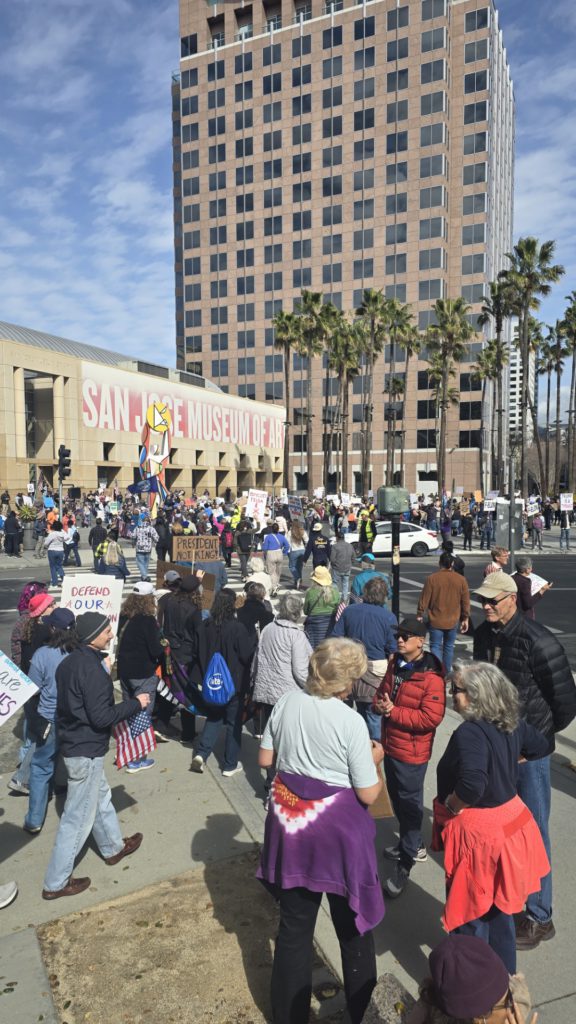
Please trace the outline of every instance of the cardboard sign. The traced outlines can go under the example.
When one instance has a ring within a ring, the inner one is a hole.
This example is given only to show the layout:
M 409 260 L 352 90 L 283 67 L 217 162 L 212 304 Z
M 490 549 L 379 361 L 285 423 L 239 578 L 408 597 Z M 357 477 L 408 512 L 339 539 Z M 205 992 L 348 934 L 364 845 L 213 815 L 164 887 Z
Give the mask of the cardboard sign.
M 174 562 L 214 561 L 221 558 L 220 537 L 212 535 L 174 535 L 172 555 Z
M 193 571 L 191 565 L 185 565 L 173 562 L 159 561 L 156 567 L 156 588 L 159 590 L 166 590 L 164 579 L 165 574 L 170 570 L 176 571 L 182 578 L 191 575 Z M 202 580 L 202 605 L 203 609 L 209 610 L 212 606 L 215 594 L 215 586 L 216 580 L 214 575 L 205 571 Z
M 0 650 L 0 727 L 6 722 L 38 691 L 38 687 Z
M 245 513 L 248 518 L 253 518 L 263 522 L 268 499 L 268 495 L 266 491 L 259 490 L 251 488 L 248 492 L 248 496 Z
M 303 510 L 302 501 L 300 497 L 293 495 L 288 495 L 288 506 L 291 517 L 302 516 Z
M 474 497 L 475 501 L 479 503 L 482 502 L 483 498 L 483 492 L 480 490 L 475 490 L 474 493 Z
M 574 495 L 571 493 L 561 493 L 560 496 L 560 511 L 572 512 L 574 503 Z
M 62 587 L 60 606 L 71 610 L 76 617 L 87 612 L 96 612 L 106 615 L 110 620 L 114 638 L 117 633 L 124 581 L 115 577 L 98 574 L 87 574 L 85 575 L 65 575 Z

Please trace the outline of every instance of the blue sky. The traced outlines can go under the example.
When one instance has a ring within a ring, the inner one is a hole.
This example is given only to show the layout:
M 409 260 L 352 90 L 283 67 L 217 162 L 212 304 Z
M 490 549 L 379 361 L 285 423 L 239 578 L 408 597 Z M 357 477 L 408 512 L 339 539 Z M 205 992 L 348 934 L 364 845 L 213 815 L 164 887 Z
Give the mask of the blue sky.
M 170 74 L 178 65 L 178 0 L 66 0 L 14 0 L 1 4 L 0 127 L 0 318 L 161 362 L 175 363 L 170 129 L 171 121 Z M 568 273 L 541 310 L 541 318 L 551 323 L 563 312 L 565 295 L 576 287 L 576 119 L 574 101 L 576 90 L 576 4 L 571 0 L 554 0 L 554 31 L 546 15 L 552 5 L 536 0 L 501 0 L 500 13 L 515 83 L 517 106 L 517 193 L 515 233 L 558 239 L 557 261 L 564 263 Z

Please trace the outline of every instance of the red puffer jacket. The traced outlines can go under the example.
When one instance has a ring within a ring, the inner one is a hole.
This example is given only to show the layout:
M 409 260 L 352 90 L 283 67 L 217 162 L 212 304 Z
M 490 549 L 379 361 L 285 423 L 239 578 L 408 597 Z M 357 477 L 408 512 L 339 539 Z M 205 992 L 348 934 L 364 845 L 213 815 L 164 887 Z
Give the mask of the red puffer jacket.
M 402 679 L 394 699 L 393 696 L 397 653 L 391 657 L 386 674 L 377 692 L 375 700 L 387 693 L 393 700 L 394 706 L 389 717 L 382 717 L 382 742 L 386 754 L 404 763 L 421 764 L 429 761 L 436 729 L 444 717 L 446 704 L 444 674 L 440 661 L 427 651 L 422 659 L 413 669 L 397 673 Z

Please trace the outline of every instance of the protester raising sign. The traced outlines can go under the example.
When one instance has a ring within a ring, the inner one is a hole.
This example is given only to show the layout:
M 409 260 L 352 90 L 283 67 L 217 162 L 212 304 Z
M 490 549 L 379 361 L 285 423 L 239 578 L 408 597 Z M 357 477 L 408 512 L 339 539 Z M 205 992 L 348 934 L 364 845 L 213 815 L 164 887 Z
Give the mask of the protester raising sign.
M 177 562 L 188 562 L 192 563 L 218 560 L 220 556 L 220 538 L 212 535 L 174 535 L 173 540 L 173 548 L 172 561 Z
M 574 504 L 574 495 L 571 493 L 561 493 L 560 496 L 560 507 L 561 511 L 572 512 Z
M 38 687 L 0 650 L 0 726 L 6 722 L 38 691 Z
M 268 497 L 268 495 L 266 491 L 251 488 L 248 492 L 248 497 L 245 512 L 246 517 L 255 519 L 261 523 L 264 519 Z

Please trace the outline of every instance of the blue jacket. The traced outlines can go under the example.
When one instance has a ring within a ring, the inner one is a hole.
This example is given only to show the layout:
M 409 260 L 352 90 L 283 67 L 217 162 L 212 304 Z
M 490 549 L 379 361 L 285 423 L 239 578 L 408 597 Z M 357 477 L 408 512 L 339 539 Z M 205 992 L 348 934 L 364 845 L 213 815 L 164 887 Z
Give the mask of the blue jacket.
M 266 552 L 269 551 L 281 550 L 283 554 L 288 554 L 290 551 L 290 546 L 285 536 L 280 533 L 271 533 L 266 535 L 265 536 L 262 545 L 262 551 Z
M 393 631 L 397 626 L 397 620 L 394 614 L 383 606 L 361 603 L 348 606 L 336 624 L 331 635 L 335 637 L 344 637 L 363 642 L 367 656 L 371 661 L 385 659 L 397 650 L 396 636 Z
M 46 646 L 43 646 L 36 650 L 32 658 L 28 672 L 29 678 L 39 687 L 40 693 L 38 708 L 39 714 L 50 722 L 54 723 L 55 719 L 57 699 L 56 670 L 67 654 L 59 649 Z
M 388 586 L 388 600 L 390 601 L 392 597 L 392 583 L 390 578 L 387 574 L 377 572 L 374 570 L 363 570 L 354 577 L 351 589 L 352 595 L 357 599 L 362 598 L 363 589 L 366 583 L 373 579 L 378 578 L 384 579 Z

